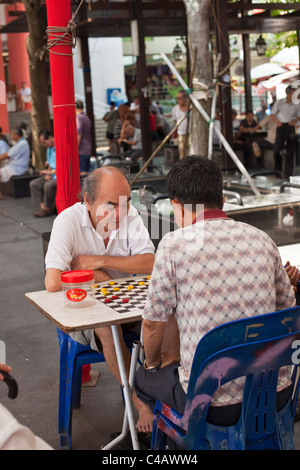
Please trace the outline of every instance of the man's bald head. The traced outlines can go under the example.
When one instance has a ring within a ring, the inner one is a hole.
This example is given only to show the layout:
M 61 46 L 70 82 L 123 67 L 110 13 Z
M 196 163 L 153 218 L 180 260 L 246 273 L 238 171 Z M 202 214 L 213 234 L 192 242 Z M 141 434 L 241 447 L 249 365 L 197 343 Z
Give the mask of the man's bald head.
M 83 197 L 85 193 L 92 205 L 100 195 L 103 196 L 108 193 L 119 192 L 121 187 L 125 191 L 130 191 L 130 185 L 126 175 L 121 169 L 115 167 L 109 166 L 105 166 L 107 167 L 102 167 L 95 170 L 86 177 L 83 184 L 81 193 Z

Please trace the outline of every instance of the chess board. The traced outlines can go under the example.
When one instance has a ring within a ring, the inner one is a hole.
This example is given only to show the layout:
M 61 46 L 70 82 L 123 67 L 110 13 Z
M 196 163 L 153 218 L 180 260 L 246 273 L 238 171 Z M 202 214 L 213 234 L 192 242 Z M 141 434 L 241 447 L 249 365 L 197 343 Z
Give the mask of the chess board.
M 150 276 L 135 276 L 137 277 L 126 278 L 108 282 L 104 284 L 103 283 L 94 286 L 96 299 L 121 314 L 128 313 L 141 312 L 144 308 L 146 300 Z

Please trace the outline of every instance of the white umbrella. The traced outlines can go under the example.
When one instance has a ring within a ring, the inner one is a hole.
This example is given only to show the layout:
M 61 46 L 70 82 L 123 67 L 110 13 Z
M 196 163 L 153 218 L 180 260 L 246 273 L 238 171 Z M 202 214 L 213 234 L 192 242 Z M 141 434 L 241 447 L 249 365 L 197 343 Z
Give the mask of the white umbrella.
M 292 67 L 299 66 L 299 50 L 298 46 L 294 46 L 289 48 L 288 47 L 283 49 L 273 56 L 270 60 L 272 63 L 276 63 L 288 68 L 288 67 Z
M 265 78 L 280 74 L 287 71 L 278 64 L 276 63 L 265 63 L 252 68 L 250 73 L 251 75 L 251 80 L 255 80 L 266 77 Z

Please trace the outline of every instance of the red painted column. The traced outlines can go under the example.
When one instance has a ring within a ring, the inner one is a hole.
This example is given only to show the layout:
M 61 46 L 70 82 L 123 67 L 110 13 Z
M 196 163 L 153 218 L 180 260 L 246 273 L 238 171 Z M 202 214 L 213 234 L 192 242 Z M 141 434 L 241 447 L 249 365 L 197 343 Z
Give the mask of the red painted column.
M 58 213 L 77 202 L 80 189 L 80 179 L 77 135 L 73 68 L 72 47 L 68 45 L 55 45 L 50 52 L 50 63 L 52 91 L 54 131 L 56 158 L 57 187 L 56 204 Z M 71 11 L 70 0 L 46 0 L 47 9 L 48 27 L 66 27 L 71 17 Z M 53 36 L 49 35 L 49 40 L 53 39 Z M 61 54 L 70 54 L 68 55 L 58 55 L 54 52 Z
M 0 127 L 2 128 L 3 134 L 8 134 L 9 132 L 9 122 L 7 108 L 7 98 L 5 80 L 4 66 L 3 63 L 2 47 L 1 34 L 0 36 Z
M 26 45 L 26 40 L 29 33 L 8 33 L 7 36 L 7 44 L 9 56 L 9 64 L 10 84 L 16 85 L 18 93 L 20 90 L 22 82 L 26 82 L 26 85 L 30 87 L 30 83 L 29 60 Z M 22 2 L 11 5 L 5 7 L 6 23 L 9 23 L 16 18 L 12 16 L 8 16 L 8 11 L 24 11 L 25 8 Z

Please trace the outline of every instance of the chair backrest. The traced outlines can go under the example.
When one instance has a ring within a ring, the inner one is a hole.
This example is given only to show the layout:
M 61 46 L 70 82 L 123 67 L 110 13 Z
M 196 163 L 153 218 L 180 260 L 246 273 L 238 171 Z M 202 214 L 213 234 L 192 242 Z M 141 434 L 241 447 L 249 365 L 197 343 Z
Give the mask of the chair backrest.
M 276 389 L 279 369 L 284 366 L 293 364 L 293 342 L 300 339 L 300 306 L 273 313 L 239 320 L 225 324 L 212 330 L 201 339 L 196 350 L 191 372 L 184 414 L 181 419 L 181 423 L 190 438 L 199 440 L 190 448 L 205 448 L 205 443 L 200 441 L 205 440 L 207 416 L 212 396 L 219 387 L 239 377 L 246 377 L 245 381 L 242 408 L 242 414 L 243 424 L 246 435 L 245 439 L 250 439 L 255 426 L 255 436 L 261 435 L 261 440 L 274 426 L 274 421 L 276 417 Z M 258 430 L 258 425 L 262 421 L 262 426 Z M 294 372 L 294 382 L 296 376 Z

